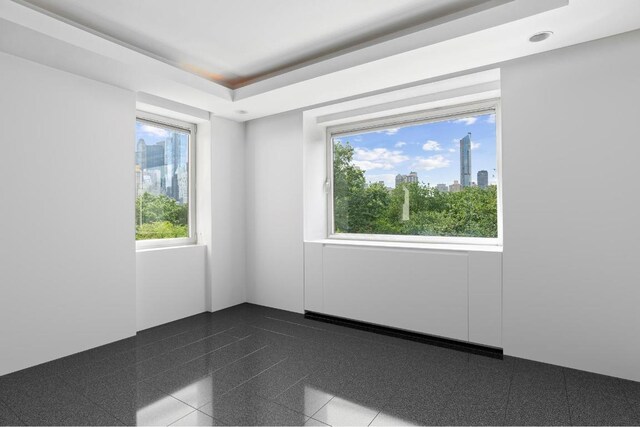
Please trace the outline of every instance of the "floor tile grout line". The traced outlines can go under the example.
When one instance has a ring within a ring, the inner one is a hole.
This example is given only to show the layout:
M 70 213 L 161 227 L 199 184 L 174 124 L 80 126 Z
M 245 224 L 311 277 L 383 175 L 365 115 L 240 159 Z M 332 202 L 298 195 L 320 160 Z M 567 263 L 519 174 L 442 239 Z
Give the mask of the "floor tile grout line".
M 250 326 L 256 329 L 273 333 L 280 335 L 285 336 L 289 338 L 300 339 L 304 339 L 294 336 L 290 335 L 280 332 L 264 328 L 257 327 L 257 326 L 252 325 Z
M 141 346 L 135 346 L 129 349 L 115 352 L 111 355 L 90 361 L 81 363 L 69 369 L 64 369 L 60 372 L 56 372 L 46 375 L 44 375 L 40 378 L 49 378 L 87 366 L 91 364 L 105 361 L 125 353 L 137 351 L 144 348 L 157 343 L 189 332 L 198 328 L 194 328 L 150 342 Z M 51 363 L 68 358 L 69 358 L 82 353 L 94 350 L 101 347 L 110 345 L 114 343 L 108 343 L 103 345 L 89 349 L 56 359 L 49 361 L 14 372 L 5 375 L 7 376 L 12 375 L 18 372 L 36 368 L 39 366 Z M 187 344 L 167 351 L 159 354 L 165 354 L 174 350 L 190 345 L 194 343 L 225 332 L 234 327 L 232 327 Z M 124 340 L 137 337 L 137 332 L 136 335 L 122 339 Z M 157 355 L 137 362 L 136 363 L 151 359 Z M 203 325 L 198 326 L 200 329 Z M 126 367 L 133 366 L 134 365 L 129 365 Z
M 265 316 L 265 318 L 272 320 L 290 324 L 315 330 L 322 331 L 329 331 L 326 329 L 320 328 L 302 324 L 282 319 L 275 318 L 273 317 Z
M 63 378 L 59 376 L 60 379 L 69 386 L 71 387 L 73 393 L 81 396 L 85 398 L 99 407 L 109 414 L 117 419 L 125 425 L 126 423 L 114 414 L 109 411 L 97 402 L 77 390 L 76 387 Z M 187 403 L 179 399 L 170 393 L 163 390 L 144 380 L 140 380 L 138 381 L 134 381 L 133 384 L 145 383 L 145 384 L 162 393 L 196 410 L 198 409 Z M 269 346 L 267 344 L 259 349 L 254 351 L 223 366 L 216 370 L 209 373 L 200 378 L 204 378 L 219 370 L 223 369 L 228 366 L 238 361 Z M 234 344 L 231 343 L 227 345 Z
M 172 422 L 167 425 L 168 427 L 172 426 L 177 422 L 181 420 L 194 413 L 195 412 L 200 412 L 196 409 L 194 409 L 194 410 L 176 420 Z M 206 415 L 208 415 L 207 413 Z
M 332 395 L 331 399 L 330 399 L 316 411 L 310 417 L 312 418 L 321 410 L 333 400 L 336 396 L 337 395 Z
M 295 386 L 310 376 L 312 374 L 308 374 L 301 378 L 293 384 L 288 387 L 284 390 L 279 393 L 270 400 L 275 400 L 277 399 L 282 395 Z
M 285 357 L 285 358 L 279 361 L 255 375 L 248 379 L 235 386 L 224 393 L 221 395 L 224 396 L 230 393 L 234 390 L 243 385 L 267 371 L 278 365 L 287 359 L 289 357 Z
M 383 411 L 381 410 L 380 410 L 369 423 L 368 426 L 372 426 L 371 425 L 380 414 Z
M 215 349 L 211 351 L 194 358 L 186 361 L 173 367 L 155 374 L 147 378 L 138 379 L 136 376 L 135 384 L 146 379 L 150 379 L 168 371 L 175 369 L 193 361 L 200 358 L 211 354 L 228 346 L 243 340 L 244 338 L 240 339 L 236 338 L 236 341 L 231 342 L 221 347 Z M 94 378 L 89 381 L 85 383 L 79 384 L 75 384 L 76 387 L 83 387 L 85 388 L 91 384 L 99 381 L 107 377 L 124 371 L 128 369 L 134 368 L 138 364 L 152 359 L 154 358 L 149 358 L 126 366 L 122 368 L 112 371 L 104 375 Z M 163 353 L 160 355 L 164 355 L 168 353 Z M 69 382 L 67 379 L 66 381 L 68 384 Z
M 211 418 L 218 423 L 225 425 L 227 425 L 227 424 L 216 418 L 197 409 L 195 409 L 186 415 L 174 421 L 167 426 L 170 427 L 174 425 L 179 421 L 196 412 L 200 413 Z
M 198 378 L 198 380 L 205 378 L 219 371 L 228 367 L 241 360 L 269 346 L 266 345 L 252 352 L 218 368 Z M 139 382 L 144 382 L 148 385 L 177 400 L 195 409 L 199 409 L 212 402 L 208 402 L 203 405 L 196 407 L 184 401 L 173 395 L 173 392 L 168 392 L 150 383 L 145 380 Z
M 564 367 L 563 369 L 562 367 L 561 369 L 563 376 L 563 380 L 565 392 L 565 396 L 567 401 L 567 405 L 569 413 L 569 419 L 570 425 L 574 425 L 573 422 L 572 410 L 572 406 L 570 401 L 568 392 L 566 376 Z
M 232 337 L 236 339 L 236 340 L 215 349 L 206 353 L 204 353 L 197 357 L 188 360 L 184 362 L 170 368 L 157 373 L 149 377 L 140 379 L 139 381 L 147 380 L 158 376 L 174 369 L 176 369 L 196 360 L 210 355 L 227 347 L 248 338 L 249 337 L 242 338 L 238 338 Z M 125 369 L 136 365 L 131 365 Z

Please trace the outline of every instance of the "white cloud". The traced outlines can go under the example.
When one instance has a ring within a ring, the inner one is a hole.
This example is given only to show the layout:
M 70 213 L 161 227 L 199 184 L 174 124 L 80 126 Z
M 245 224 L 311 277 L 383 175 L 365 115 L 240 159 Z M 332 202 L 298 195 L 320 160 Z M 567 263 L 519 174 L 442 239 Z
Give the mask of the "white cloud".
M 479 118 L 475 117 L 466 117 L 460 119 L 454 120 L 454 123 L 463 123 L 468 126 L 474 124 L 477 120 Z
M 470 148 L 473 150 L 478 149 L 480 147 L 480 143 L 476 143 L 472 141 L 471 144 Z
M 450 148 L 448 151 L 451 153 L 455 153 L 456 151 L 456 149 L 454 148 Z
M 426 158 L 418 157 L 415 159 L 416 161 L 412 166 L 413 169 L 420 169 L 429 171 L 435 169 L 448 167 L 450 164 L 450 160 L 441 155 L 435 155 Z
M 354 164 L 364 170 L 381 169 L 388 170 L 394 168 L 394 166 L 410 159 L 407 156 L 402 154 L 402 151 L 398 150 L 391 151 L 385 148 L 365 149 L 367 148 L 355 148 L 354 153 Z
M 353 164 L 359 168 L 365 171 L 379 169 L 383 169 L 387 170 L 393 168 L 393 165 L 389 164 L 390 163 L 375 162 L 364 160 L 353 160 Z
M 151 125 L 143 124 L 140 129 L 143 132 L 147 133 L 152 134 L 159 137 L 168 137 L 171 133 L 165 129 L 157 127 Z
M 362 137 L 356 136 L 355 138 L 354 136 L 354 141 L 356 142 L 360 142 L 362 141 Z
M 495 114 L 491 114 L 486 120 L 487 123 L 495 123 Z
M 406 145 L 407 143 L 403 141 L 399 141 L 394 144 L 394 147 L 399 148 L 400 148 Z
M 436 141 L 432 140 L 428 140 L 422 147 L 424 151 L 441 151 L 441 149 L 440 144 Z
M 395 135 L 399 130 L 399 128 L 388 128 L 390 129 L 376 131 L 376 133 L 384 133 L 387 135 Z

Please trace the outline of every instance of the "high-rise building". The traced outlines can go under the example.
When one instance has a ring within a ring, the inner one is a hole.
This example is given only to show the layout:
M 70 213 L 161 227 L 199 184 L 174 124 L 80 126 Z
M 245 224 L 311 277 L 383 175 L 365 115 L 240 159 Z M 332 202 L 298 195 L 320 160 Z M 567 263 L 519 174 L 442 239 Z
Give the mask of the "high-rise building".
M 467 133 L 469 134 L 460 140 L 460 185 L 463 187 L 467 187 L 471 185 L 471 138 L 471 133 Z
M 419 181 L 418 175 L 417 172 L 412 171 L 407 175 L 398 174 L 395 178 L 395 183 L 396 187 L 403 183 L 418 183 Z
M 488 186 L 488 172 L 485 170 L 479 170 L 477 174 L 477 182 L 479 187 L 482 188 L 487 188 Z
M 450 187 L 445 184 L 437 184 L 436 187 L 437 190 L 441 192 L 448 192 Z
M 462 187 L 458 180 L 454 180 L 454 182 L 453 184 L 449 186 L 449 192 L 457 192 L 461 191 Z

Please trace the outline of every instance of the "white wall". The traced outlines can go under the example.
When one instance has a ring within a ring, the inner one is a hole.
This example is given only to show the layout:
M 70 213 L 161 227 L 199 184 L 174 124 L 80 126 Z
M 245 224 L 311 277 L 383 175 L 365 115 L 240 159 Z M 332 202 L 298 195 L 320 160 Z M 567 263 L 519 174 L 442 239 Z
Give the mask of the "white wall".
M 246 190 L 247 301 L 254 303 L 299 312 L 303 312 L 303 285 L 302 142 L 302 113 L 293 112 L 247 122 L 246 133 Z
M 636 265 L 640 255 L 640 236 L 638 202 L 633 185 L 636 180 L 640 145 L 635 142 L 635 124 L 640 116 L 640 58 L 637 54 L 640 32 L 629 33 L 502 64 L 503 174 L 504 224 L 502 345 L 507 354 L 640 381 L 640 270 Z M 247 206 L 249 301 L 301 311 L 299 276 L 302 250 L 298 248 L 302 200 L 297 182 L 300 178 L 299 139 L 323 141 L 316 134 L 303 135 L 299 113 L 291 113 L 248 122 L 248 181 Z M 322 228 L 305 224 L 310 238 L 314 239 Z M 305 157 L 322 155 L 320 149 L 305 152 Z M 316 205 L 315 199 L 307 202 L 305 209 Z M 314 265 L 315 271 L 322 275 L 322 265 Z M 481 293 L 475 296 L 479 301 L 488 296 Z
M 637 188 L 640 151 L 637 128 L 640 117 L 640 54 L 640 31 L 622 35 L 511 62 L 502 67 L 503 82 L 504 248 L 504 347 L 507 354 L 636 380 L 640 380 L 640 237 L 640 206 Z
M 139 251 L 137 255 L 137 286 L 138 330 L 143 329 L 206 311 L 213 311 L 238 304 L 246 301 L 245 282 L 244 183 L 244 124 L 215 117 L 210 118 L 208 112 L 139 93 L 139 108 L 159 114 L 197 124 L 196 141 L 196 225 L 198 245 Z
M 205 257 L 206 247 L 202 245 L 185 246 L 142 250 L 136 252 L 136 282 L 137 330 L 142 330 L 206 311 L 205 288 Z
M 0 170 L 0 339 L 0 375 L 133 335 L 136 331 L 135 300 L 134 205 L 133 152 L 131 143 L 134 139 L 135 99 L 132 93 L 0 53 L 0 135 L 2 166 Z
M 210 307 L 214 311 L 245 302 L 246 294 L 245 208 L 245 124 L 214 117 L 211 121 L 210 181 L 211 195 L 210 217 L 206 219 L 211 222 L 211 240 L 206 242 L 209 246 L 210 279 Z

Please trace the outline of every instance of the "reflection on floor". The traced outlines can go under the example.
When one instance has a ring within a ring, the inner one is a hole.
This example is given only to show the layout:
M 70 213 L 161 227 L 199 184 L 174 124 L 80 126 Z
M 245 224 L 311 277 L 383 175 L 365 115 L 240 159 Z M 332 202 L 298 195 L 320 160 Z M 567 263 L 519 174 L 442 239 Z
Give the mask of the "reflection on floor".
M 640 383 L 508 357 L 499 360 L 412 342 L 305 319 L 301 315 L 247 304 L 224 310 L 195 316 L 141 332 L 137 336 L 8 375 L 0 378 L 0 425 L 425 425 L 607 425 L 640 424 Z

